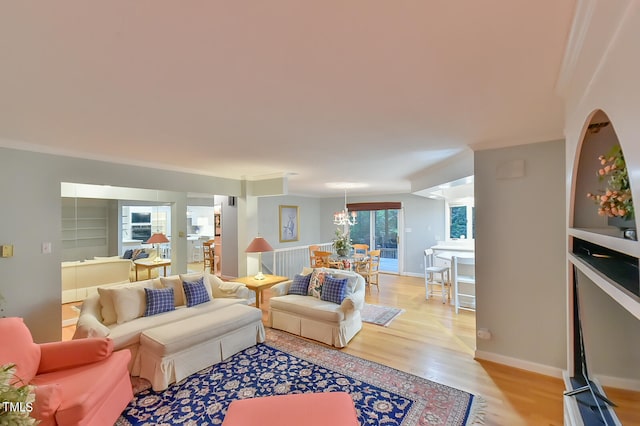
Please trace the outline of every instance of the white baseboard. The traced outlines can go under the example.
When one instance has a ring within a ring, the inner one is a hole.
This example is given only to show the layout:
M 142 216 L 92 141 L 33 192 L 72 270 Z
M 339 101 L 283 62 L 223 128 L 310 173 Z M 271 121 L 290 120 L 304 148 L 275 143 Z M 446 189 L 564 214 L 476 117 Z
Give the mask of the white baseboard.
M 594 375 L 597 380 L 601 385 L 614 388 L 640 392 L 640 382 L 639 380 L 623 378 L 596 374 Z
M 512 367 L 533 372 L 536 373 L 558 378 L 563 378 L 563 370 L 559 368 L 554 367 L 533 362 L 506 356 L 489 352 L 475 350 L 475 359 L 484 360 L 502 364 Z
M 416 277 L 423 278 L 424 276 L 424 274 L 411 272 L 404 272 L 403 275 L 412 277 Z
M 78 320 L 78 318 L 74 318 L 70 319 L 67 319 L 62 321 L 62 327 L 73 326 L 75 326 Z

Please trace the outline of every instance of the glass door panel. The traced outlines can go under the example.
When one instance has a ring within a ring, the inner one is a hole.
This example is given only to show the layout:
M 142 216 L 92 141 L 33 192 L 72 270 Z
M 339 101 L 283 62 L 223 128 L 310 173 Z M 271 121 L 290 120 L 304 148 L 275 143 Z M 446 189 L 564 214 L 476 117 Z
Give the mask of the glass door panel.
M 367 244 L 370 248 L 372 247 L 371 240 L 371 211 L 357 211 L 357 223 L 351 227 L 350 234 L 351 239 L 353 244 Z
M 381 249 L 381 261 L 380 270 L 390 272 L 399 272 L 398 259 L 398 224 L 399 210 L 392 209 L 388 210 L 357 211 L 357 224 L 351 227 L 350 236 L 353 244 L 369 244 L 370 250 Z
M 381 260 L 380 271 L 398 272 L 398 210 L 379 210 L 375 212 L 375 238 L 376 242 L 375 247 L 381 250 Z

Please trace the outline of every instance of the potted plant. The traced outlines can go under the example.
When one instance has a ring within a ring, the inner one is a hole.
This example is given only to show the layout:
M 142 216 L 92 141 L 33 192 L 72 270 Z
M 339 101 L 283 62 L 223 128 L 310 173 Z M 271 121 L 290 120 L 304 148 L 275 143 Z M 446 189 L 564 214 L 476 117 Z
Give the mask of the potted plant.
M 33 409 L 33 404 L 35 400 L 34 386 L 22 384 L 21 380 L 15 377 L 16 366 L 12 364 L 0 365 L 0 424 L 15 425 L 32 425 L 36 424 L 36 420 L 28 415 Z
M 333 247 L 339 256 L 347 256 L 351 249 L 351 240 L 348 233 L 349 232 L 345 233 L 341 228 L 337 228 L 335 232 L 336 236 L 333 241 Z

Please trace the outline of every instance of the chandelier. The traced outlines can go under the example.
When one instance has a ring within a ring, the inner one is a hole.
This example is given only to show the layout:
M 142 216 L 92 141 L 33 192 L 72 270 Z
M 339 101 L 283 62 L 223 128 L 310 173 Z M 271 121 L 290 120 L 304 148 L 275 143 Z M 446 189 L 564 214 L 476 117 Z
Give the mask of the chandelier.
M 344 208 L 342 211 L 334 213 L 334 224 L 341 226 L 352 226 L 357 224 L 357 212 L 349 212 L 347 206 L 347 201 L 346 188 L 345 190 L 345 199 Z

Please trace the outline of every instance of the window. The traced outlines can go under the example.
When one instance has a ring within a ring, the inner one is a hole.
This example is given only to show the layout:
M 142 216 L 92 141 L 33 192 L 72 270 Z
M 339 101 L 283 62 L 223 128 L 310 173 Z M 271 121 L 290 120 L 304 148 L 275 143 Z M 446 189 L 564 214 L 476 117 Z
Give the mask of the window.
M 450 202 L 448 209 L 447 231 L 448 239 L 475 239 L 475 208 L 472 203 Z

